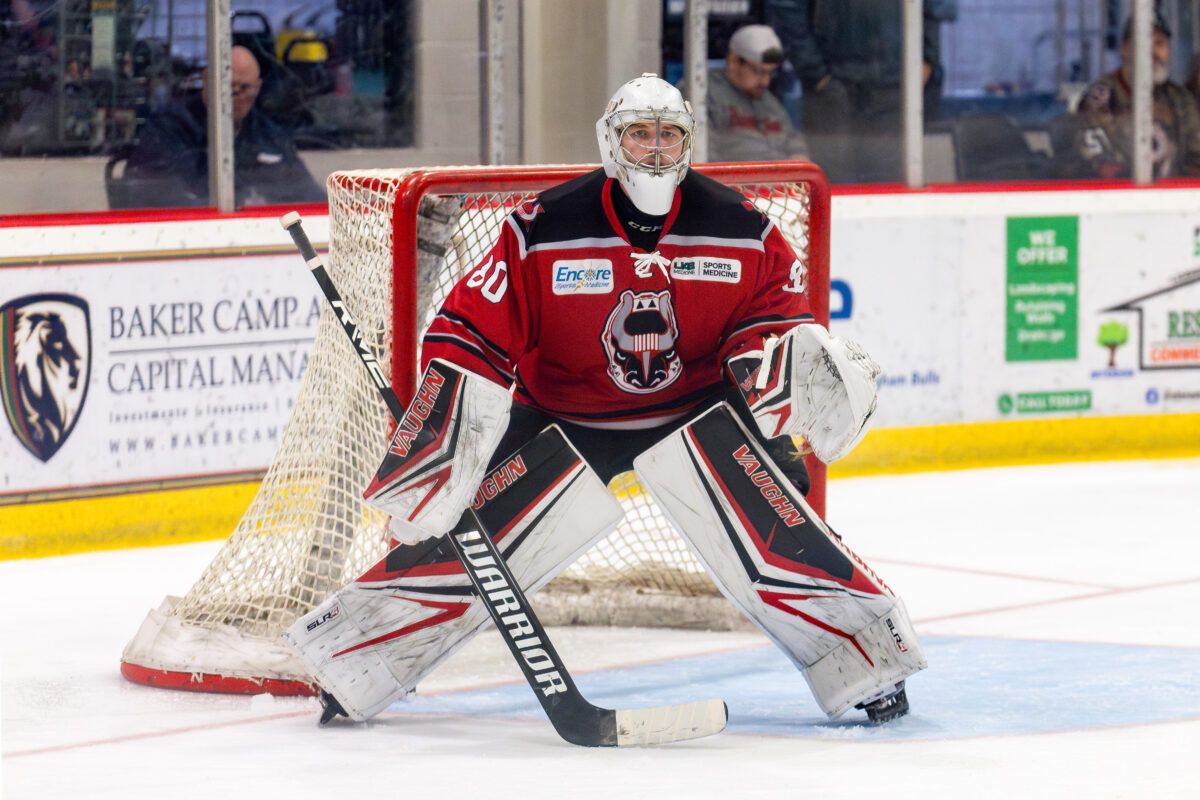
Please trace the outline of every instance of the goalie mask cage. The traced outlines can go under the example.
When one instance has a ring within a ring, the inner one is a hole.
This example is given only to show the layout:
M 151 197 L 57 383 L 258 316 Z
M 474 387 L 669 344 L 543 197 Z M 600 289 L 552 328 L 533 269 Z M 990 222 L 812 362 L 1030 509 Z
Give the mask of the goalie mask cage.
M 362 503 L 362 492 L 381 459 L 391 431 L 391 417 L 329 308 L 322 315 L 296 404 L 274 459 L 251 506 L 196 584 L 181 598 L 169 597 L 148 616 L 122 655 L 122 673 L 134 682 L 184 689 L 237 693 L 312 694 L 313 685 L 301 662 L 279 638 L 284 629 L 387 553 L 386 515 Z M 529 166 L 335 172 L 329 180 L 329 271 L 365 335 L 390 368 L 392 385 L 402 399 L 414 391 L 419 338 L 448 291 L 495 244 L 503 218 L 535 193 L 590 171 L 584 166 L 543 167 Z M 744 624 L 630 472 L 609 485 L 627 511 L 623 524 L 532 599 L 545 624 L 599 624 L 718 628 Z M 695 165 L 693 169 L 737 189 L 776 223 L 807 270 L 810 304 L 819 322 L 829 324 L 829 187 L 821 170 L 804 162 Z M 824 515 L 825 466 L 810 456 L 810 504 Z

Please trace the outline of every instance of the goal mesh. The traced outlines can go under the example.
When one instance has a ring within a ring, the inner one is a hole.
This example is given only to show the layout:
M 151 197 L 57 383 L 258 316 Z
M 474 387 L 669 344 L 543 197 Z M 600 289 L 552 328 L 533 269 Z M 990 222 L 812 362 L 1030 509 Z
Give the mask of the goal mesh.
M 381 558 L 386 551 L 386 516 L 362 503 L 361 494 L 381 459 L 391 425 L 390 416 L 331 311 L 322 315 L 298 399 L 273 462 L 254 501 L 218 555 L 187 594 L 152 613 L 124 654 L 122 672 L 140 682 L 217 691 L 307 691 L 307 674 L 277 637 L 296 619 Z M 496 242 L 505 215 L 541 190 L 587 171 L 586 167 L 342 171 L 329 177 L 329 271 L 366 338 L 387 365 L 398 396 L 408 397 L 414 385 L 417 341 L 449 290 Z M 544 622 L 720 628 L 742 623 L 631 472 L 615 478 L 610 487 L 627 512 L 623 524 L 533 599 Z M 696 169 L 735 187 L 777 224 L 807 269 L 815 314 L 828 322 L 828 191 L 820 172 L 809 164 L 704 165 Z M 815 485 L 809 501 L 823 513 L 824 467 L 809 459 Z

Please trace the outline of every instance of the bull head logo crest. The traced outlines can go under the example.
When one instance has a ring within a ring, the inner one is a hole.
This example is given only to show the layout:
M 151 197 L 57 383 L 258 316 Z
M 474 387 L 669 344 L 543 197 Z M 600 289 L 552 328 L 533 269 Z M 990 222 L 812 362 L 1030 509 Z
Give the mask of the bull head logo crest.
M 636 394 L 646 394 L 661 390 L 675 381 L 682 372 L 682 363 L 675 349 L 678 328 L 669 291 L 635 293 L 626 289 L 608 317 L 603 336 L 603 342 L 609 361 L 608 376 L 624 391 Z
M 60 449 L 74 428 L 85 400 L 90 376 L 91 356 L 90 326 L 88 306 L 81 298 L 65 294 L 41 294 L 19 298 L 0 306 L 0 395 L 9 424 L 20 444 L 45 463 Z

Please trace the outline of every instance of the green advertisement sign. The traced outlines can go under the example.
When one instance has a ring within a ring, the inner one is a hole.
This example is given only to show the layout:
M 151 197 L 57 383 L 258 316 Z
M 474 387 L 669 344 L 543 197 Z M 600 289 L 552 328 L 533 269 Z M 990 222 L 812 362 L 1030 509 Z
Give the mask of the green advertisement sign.
M 998 408 L 1003 415 L 1015 412 L 1019 414 L 1087 411 L 1092 408 L 1092 394 L 1090 390 L 1068 390 L 1066 391 L 1024 392 L 1016 394 L 1015 398 L 1009 394 L 1003 394 L 998 399 Z
M 1006 361 L 1014 362 L 1076 359 L 1078 349 L 1078 217 L 1057 217 L 1008 218 L 1007 223 L 1006 343 Z

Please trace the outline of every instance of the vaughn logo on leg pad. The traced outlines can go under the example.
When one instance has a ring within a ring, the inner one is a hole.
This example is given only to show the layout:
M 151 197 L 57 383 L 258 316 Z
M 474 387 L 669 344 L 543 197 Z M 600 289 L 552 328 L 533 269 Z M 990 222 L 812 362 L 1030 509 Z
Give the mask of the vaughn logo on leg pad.
M 724 403 L 705 413 L 678 433 L 691 470 L 703 479 L 715 519 L 755 582 L 763 572 L 778 576 L 775 571 L 814 578 L 866 595 L 881 595 L 886 590 L 842 542 L 834 540 L 795 490 L 778 475 L 746 431 L 735 420 L 732 412 Z
M 746 444 L 741 444 L 732 454 L 733 458 L 743 469 L 754 485 L 758 487 L 760 494 L 776 512 L 785 525 L 790 528 L 805 522 L 805 517 L 789 500 L 787 496 L 768 471 L 763 468 L 761 462 Z
M 528 472 L 522 453 L 518 453 L 490 473 L 481 484 L 471 503 L 471 507 L 477 511 L 483 507 L 484 503 L 496 497 Z

